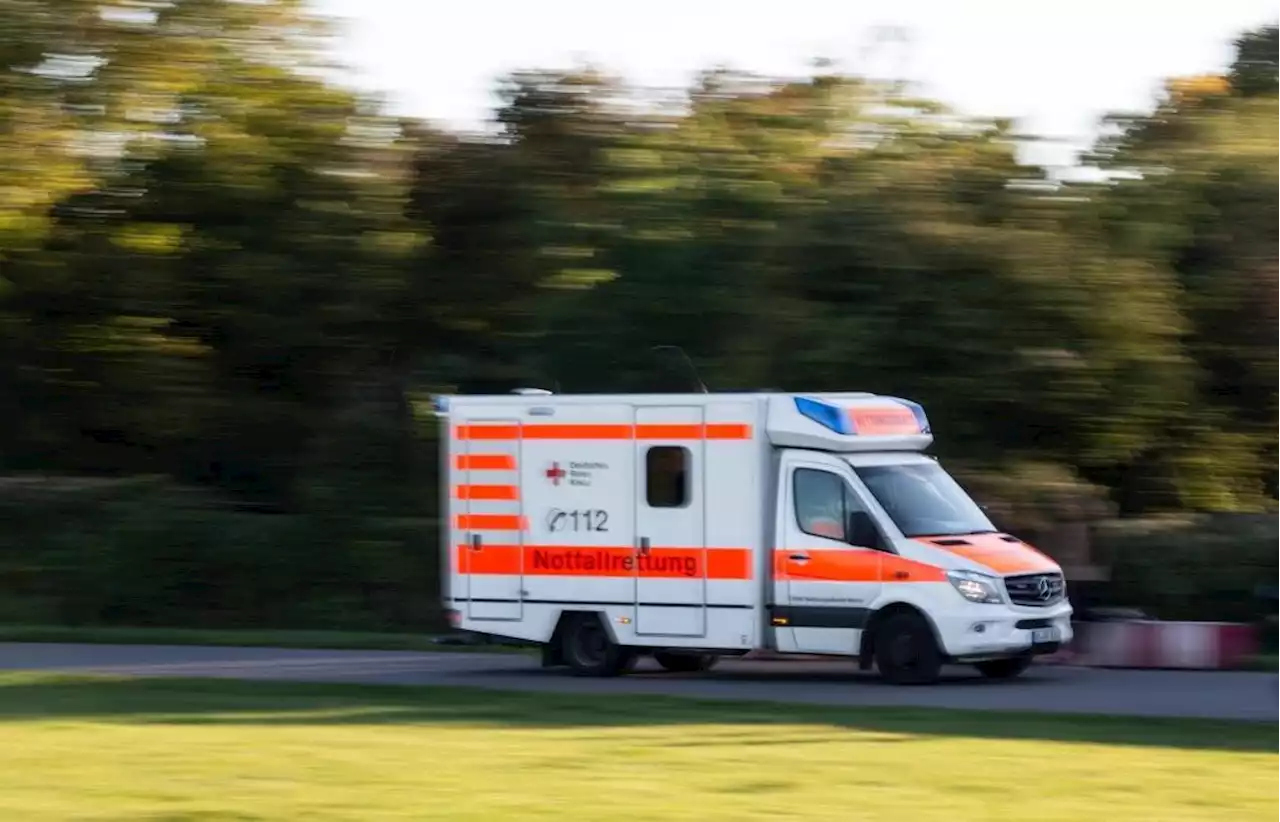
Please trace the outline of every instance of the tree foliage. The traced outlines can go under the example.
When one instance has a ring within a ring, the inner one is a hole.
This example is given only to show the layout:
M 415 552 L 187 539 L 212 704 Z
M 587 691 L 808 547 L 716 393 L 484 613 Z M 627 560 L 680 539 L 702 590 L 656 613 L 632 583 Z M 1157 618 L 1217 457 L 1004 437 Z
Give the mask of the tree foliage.
M 1173 80 L 1151 113 L 1113 118 L 1092 159 L 1122 176 L 1105 183 L 1061 185 L 1017 160 L 1017 140 L 1008 123 L 982 121 L 827 68 L 790 83 L 724 70 L 708 71 L 674 104 L 639 106 L 636 91 L 598 70 L 516 73 L 503 84 L 494 135 L 464 135 L 386 116 L 375 102 L 320 80 L 318 46 L 328 34 L 296 1 L 138 0 L 113 4 L 0 0 L 0 469 L 116 474 L 155 472 L 284 505 L 302 505 L 322 488 L 405 488 L 417 478 L 411 398 L 428 390 L 501 391 L 530 384 L 576 391 L 684 389 L 684 375 L 653 347 L 685 347 L 712 388 L 858 389 L 912 396 L 930 408 L 942 451 L 983 476 L 1023 470 L 1099 489 L 1123 510 L 1263 510 L 1276 498 L 1276 28 L 1242 35 L 1235 64 L 1222 76 Z

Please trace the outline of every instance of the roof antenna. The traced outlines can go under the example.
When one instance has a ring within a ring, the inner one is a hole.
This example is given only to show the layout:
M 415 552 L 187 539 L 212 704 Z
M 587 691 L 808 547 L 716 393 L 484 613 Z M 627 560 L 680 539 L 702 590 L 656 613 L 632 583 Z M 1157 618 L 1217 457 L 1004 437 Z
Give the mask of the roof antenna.
M 660 345 L 651 347 L 650 351 L 657 352 L 663 350 L 667 350 L 674 351 L 683 361 L 687 368 L 692 381 L 697 387 L 699 393 L 709 393 L 708 389 L 702 381 L 694 364 L 687 354 L 681 347 L 673 345 Z

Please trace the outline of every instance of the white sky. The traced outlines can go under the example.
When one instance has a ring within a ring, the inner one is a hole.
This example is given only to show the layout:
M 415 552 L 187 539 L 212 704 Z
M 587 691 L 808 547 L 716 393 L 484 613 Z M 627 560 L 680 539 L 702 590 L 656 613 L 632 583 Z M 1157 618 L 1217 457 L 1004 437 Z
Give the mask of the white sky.
M 1054 3 L 1038 0 L 901 0 L 879 3 L 851 0 L 489 0 L 313 0 L 317 11 L 343 19 L 346 35 L 338 57 L 358 71 L 357 85 L 386 92 L 394 112 L 434 119 L 459 128 L 478 128 L 492 112 L 494 83 L 503 73 L 520 68 L 560 68 L 587 59 L 638 84 L 678 88 L 686 85 L 696 71 L 720 64 L 770 75 L 801 75 L 816 57 L 830 57 L 851 72 L 866 64 L 862 55 L 877 26 L 896 26 L 908 32 L 909 46 L 886 49 L 870 65 L 870 74 L 906 76 L 926 93 L 971 114 L 1011 116 L 1035 133 L 1067 142 L 1059 148 L 1041 148 L 1033 159 L 1051 164 L 1070 163 L 1071 150 L 1088 144 L 1098 118 L 1107 111 L 1147 107 L 1166 76 L 1221 70 L 1231 60 L 1231 42 L 1242 29 L 1277 20 L 1276 0 L 1163 0 L 1076 0 Z

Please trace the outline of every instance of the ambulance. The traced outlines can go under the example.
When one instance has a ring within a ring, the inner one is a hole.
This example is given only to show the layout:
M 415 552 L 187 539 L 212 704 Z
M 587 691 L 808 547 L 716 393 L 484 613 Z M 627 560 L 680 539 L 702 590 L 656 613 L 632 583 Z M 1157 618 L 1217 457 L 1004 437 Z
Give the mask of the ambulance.
M 934 440 L 924 408 L 910 400 L 867 393 L 709 393 L 630 395 L 562 395 L 529 390 L 512 395 L 442 397 L 443 598 L 453 626 L 468 632 L 541 647 L 543 664 L 584 676 L 618 676 L 645 656 L 671 672 L 708 670 L 719 659 L 763 650 L 782 654 L 842 656 L 898 685 L 935 682 L 943 665 L 972 665 L 985 677 L 1005 679 L 1021 675 L 1036 656 L 1051 653 L 1072 639 L 1071 607 L 1061 566 L 1017 537 L 1000 531 L 935 458 L 925 452 Z

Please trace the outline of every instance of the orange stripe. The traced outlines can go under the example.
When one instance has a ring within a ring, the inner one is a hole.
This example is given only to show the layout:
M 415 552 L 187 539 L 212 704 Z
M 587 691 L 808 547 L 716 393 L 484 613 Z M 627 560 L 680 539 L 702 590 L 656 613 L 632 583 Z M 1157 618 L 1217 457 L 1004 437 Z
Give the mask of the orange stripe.
M 456 517 L 456 527 L 461 530 L 521 531 L 527 529 L 527 524 L 524 518 L 518 515 L 486 514 L 463 514 Z
M 719 440 L 730 439 L 750 439 L 751 429 L 749 425 L 739 424 L 642 424 L 636 426 L 635 439 L 679 440 L 684 439 L 715 439 Z
M 774 579 L 804 582 L 941 582 L 946 580 L 944 569 L 874 550 L 843 549 L 779 549 L 774 551 Z M 808 561 L 792 561 L 789 556 L 802 553 L 808 556 Z
M 682 439 L 703 439 L 703 426 L 696 424 L 642 424 L 635 427 L 634 439 L 659 440 Z
M 530 439 L 606 440 L 630 439 L 632 435 L 632 426 L 623 424 L 531 424 L 522 426 L 523 438 Z
M 520 425 L 505 425 L 491 424 L 489 425 L 461 425 L 456 427 L 455 438 L 467 440 L 515 440 L 520 438 Z
M 731 423 L 714 423 L 706 425 L 706 438 L 717 440 L 732 440 L 751 439 L 752 435 L 751 425 Z
M 514 470 L 516 466 L 515 456 L 504 454 L 465 454 L 455 457 L 455 467 L 459 470 Z
M 481 500 L 498 500 L 509 501 L 518 499 L 518 490 L 516 485 L 464 485 L 455 486 L 455 495 L 458 499 Z
M 504 545 L 485 545 L 479 550 L 472 550 L 468 545 L 458 545 L 455 554 L 455 566 L 458 572 L 466 574 L 507 575 L 520 574 L 520 546 Z
M 706 548 L 706 579 L 735 580 L 750 580 L 753 576 L 752 550 L 743 548 Z
M 456 546 L 455 567 L 459 573 L 537 576 L 569 576 L 588 577 L 746 580 L 751 578 L 750 550 L 738 548 L 711 548 L 705 549 L 670 547 L 652 548 L 648 556 L 640 557 L 634 547 L 601 546 L 485 545 L 475 551 L 465 544 Z
M 645 440 L 739 440 L 752 438 L 751 425 L 734 423 L 713 423 L 709 424 L 644 424 L 635 426 L 624 424 L 530 424 L 522 425 L 488 424 L 462 425 L 455 428 L 456 439 L 496 441 L 524 439 L 547 440 L 618 440 L 640 439 Z
M 947 580 L 945 570 L 929 564 L 915 561 L 891 554 L 881 554 L 881 580 L 888 582 L 943 582 Z

